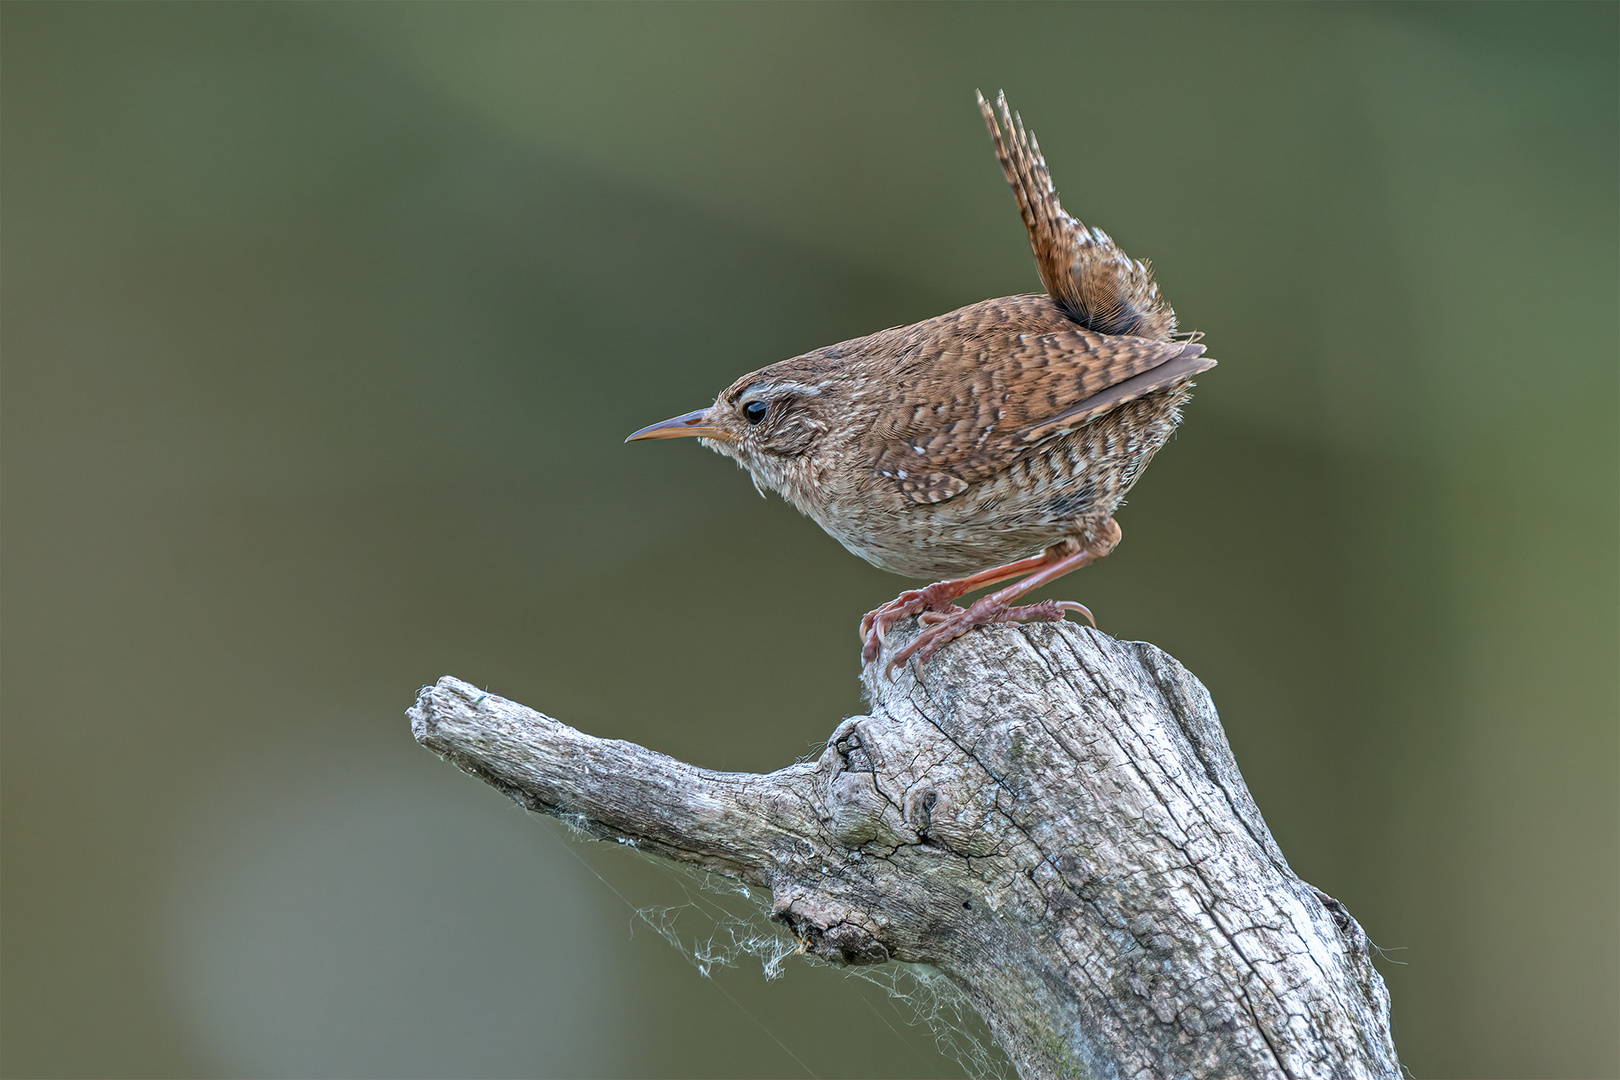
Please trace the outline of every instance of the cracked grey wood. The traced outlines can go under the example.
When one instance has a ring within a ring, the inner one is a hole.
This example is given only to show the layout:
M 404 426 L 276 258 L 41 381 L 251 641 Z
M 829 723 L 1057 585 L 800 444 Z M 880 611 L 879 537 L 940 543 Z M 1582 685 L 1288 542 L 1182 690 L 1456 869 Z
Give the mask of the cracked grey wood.
M 1241 779 L 1208 692 L 1181 665 L 1150 644 L 1122 642 L 1066 622 L 980 629 L 951 644 L 925 666 L 920 681 L 909 667 L 884 682 L 875 663 L 864 671 L 871 712 L 839 723 L 818 760 L 763 775 L 709 772 L 624 741 L 599 739 L 450 677 L 422 691 L 410 714 L 417 741 L 533 810 L 555 815 L 602 839 L 631 840 L 646 851 L 770 890 L 773 918 L 789 927 L 814 955 L 836 964 L 924 963 L 940 969 L 971 1000 L 1022 1077 L 1398 1077 L 1386 989 L 1369 960 L 1367 938 L 1342 905 L 1293 875 Z

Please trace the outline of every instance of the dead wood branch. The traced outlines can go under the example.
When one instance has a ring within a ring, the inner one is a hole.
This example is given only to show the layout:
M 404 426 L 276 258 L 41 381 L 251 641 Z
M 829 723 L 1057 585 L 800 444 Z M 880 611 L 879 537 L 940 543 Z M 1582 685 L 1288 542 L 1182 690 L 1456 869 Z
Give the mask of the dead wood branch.
M 628 840 L 664 858 L 724 874 L 771 891 L 772 917 L 790 928 L 816 956 L 840 965 L 898 960 L 935 965 L 967 995 L 1024 1077 L 1398 1077 L 1385 986 L 1369 961 L 1366 936 L 1341 904 L 1296 878 L 1277 848 L 1239 774 L 1208 693 L 1182 666 L 1150 644 L 1120 642 L 1072 623 L 980 629 L 949 645 L 916 676 L 910 669 L 885 682 L 874 664 L 864 672 L 871 712 L 839 723 L 818 760 L 763 775 L 708 772 L 627 742 L 597 738 L 449 677 L 423 690 L 410 714 L 417 741 L 533 810 L 564 817 L 597 837 Z

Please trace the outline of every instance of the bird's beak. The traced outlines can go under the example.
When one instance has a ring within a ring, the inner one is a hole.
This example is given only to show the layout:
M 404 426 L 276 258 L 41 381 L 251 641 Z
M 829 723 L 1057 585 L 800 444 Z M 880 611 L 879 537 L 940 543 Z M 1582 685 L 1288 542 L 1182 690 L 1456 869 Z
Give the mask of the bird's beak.
M 687 437 L 697 437 L 729 442 L 737 441 L 734 435 L 704 422 L 710 410 L 701 409 L 639 429 L 630 435 L 625 441 Z

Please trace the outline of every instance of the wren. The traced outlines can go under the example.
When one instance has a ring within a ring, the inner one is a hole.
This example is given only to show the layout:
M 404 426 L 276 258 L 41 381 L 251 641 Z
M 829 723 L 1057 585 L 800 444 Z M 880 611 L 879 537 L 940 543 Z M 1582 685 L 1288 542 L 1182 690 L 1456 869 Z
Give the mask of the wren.
M 1112 514 L 1179 422 L 1195 376 L 1215 365 L 1194 334 L 1177 333 L 1175 313 L 1160 295 L 1148 264 L 1128 257 L 1105 232 L 1084 225 L 1063 211 L 1037 142 L 999 95 L 999 118 L 980 94 L 977 100 L 1023 219 L 1045 293 L 985 300 L 910 326 L 891 328 L 769 365 L 735 380 L 710 406 L 639 430 L 626 441 L 690 436 L 737 461 L 761 487 L 776 491 L 854 553 L 882 569 L 913 578 L 944 579 L 905 593 L 862 618 L 863 661 L 879 657 L 889 628 L 915 615 L 924 628 L 889 660 L 888 671 L 915 655 L 920 664 L 947 642 L 979 626 L 1019 620 L 1059 620 L 1070 609 L 1092 619 L 1086 607 L 1068 600 L 1016 605 L 1026 593 L 1110 553 L 1122 535 Z M 970 592 L 1012 581 L 963 609 L 952 602 Z

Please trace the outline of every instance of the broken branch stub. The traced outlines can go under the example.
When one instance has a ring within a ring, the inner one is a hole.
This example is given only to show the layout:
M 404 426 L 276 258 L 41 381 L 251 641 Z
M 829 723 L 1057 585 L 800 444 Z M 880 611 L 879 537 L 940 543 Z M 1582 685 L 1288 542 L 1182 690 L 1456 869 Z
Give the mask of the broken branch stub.
M 1120 642 L 1070 623 L 982 628 L 952 643 L 923 668 L 881 678 L 881 658 L 863 672 L 872 710 L 838 725 L 818 760 L 763 775 L 709 772 L 627 742 L 598 739 L 449 677 L 422 691 L 410 714 L 417 741 L 531 809 L 562 817 L 597 837 L 632 841 L 645 851 L 771 890 L 773 918 L 788 926 L 812 954 L 835 964 L 918 963 L 936 966 L 971 1000 L 1022 1077 L 1399 1077 L 1384 983 L 1369 961 L 1367 937 L 1341 904 L 1293 876 L 1239 775 L 1208 693 L 1183 667 L 1150 644 Z

